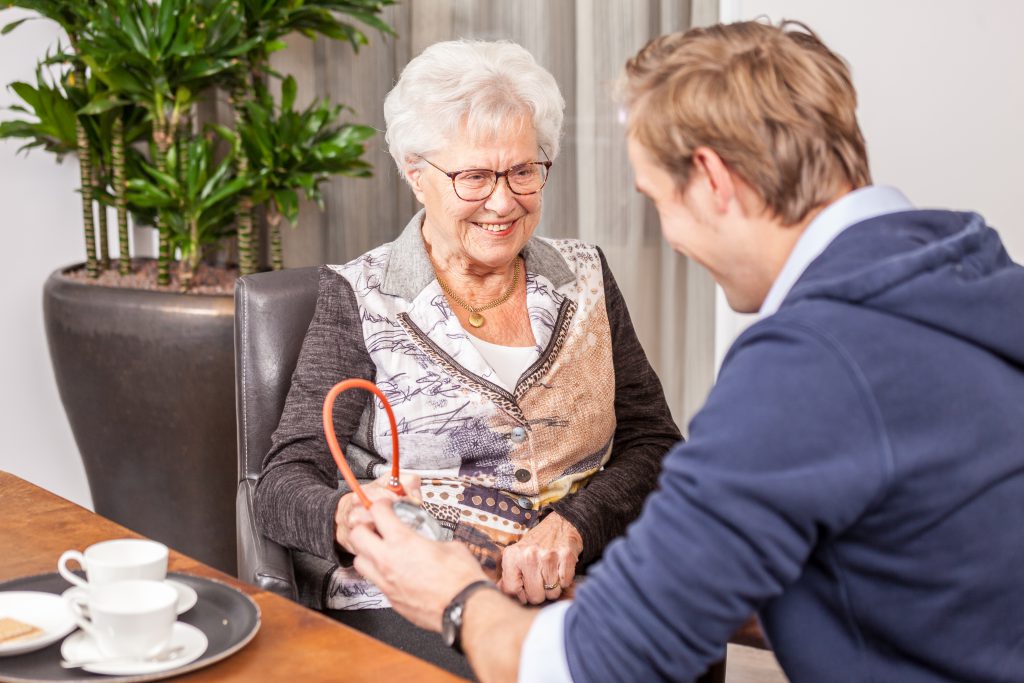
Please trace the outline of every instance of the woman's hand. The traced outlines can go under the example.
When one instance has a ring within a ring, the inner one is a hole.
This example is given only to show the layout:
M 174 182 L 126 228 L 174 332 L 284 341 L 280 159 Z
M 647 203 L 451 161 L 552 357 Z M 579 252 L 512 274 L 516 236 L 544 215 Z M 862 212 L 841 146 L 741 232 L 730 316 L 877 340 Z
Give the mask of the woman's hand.
M 336 533 L 336 542 L 348 552 L 354 554 L 350 540 L 350 534 L 358 519 L 365 518 L 353 518 L 353 511 L 363 509 L 358 495 L 354 492 L 349 492 L 342 496 L 338 503 L 335 515 Z M 371 502 L 384 499 L 397 500 L 398 496 L 387 488 L 387 483 L 390 479 L 390 473 L 377 479 L 362 487 Z M 399 479 L 409 499 L 417 504 L 421 502 L 420 487 L 420 478 L 414 475 L 402 474 Z
M 501 562 L 502 575 L 499 586 L 506 594 L 517 597 L 524 604 L 539 604 L 547 600 L 555 600 L 574 583 L 576 563 L 583 548 L 582 538 L 576 528 L 556 512 L 552 512 L 514 544 L 504 549 Z

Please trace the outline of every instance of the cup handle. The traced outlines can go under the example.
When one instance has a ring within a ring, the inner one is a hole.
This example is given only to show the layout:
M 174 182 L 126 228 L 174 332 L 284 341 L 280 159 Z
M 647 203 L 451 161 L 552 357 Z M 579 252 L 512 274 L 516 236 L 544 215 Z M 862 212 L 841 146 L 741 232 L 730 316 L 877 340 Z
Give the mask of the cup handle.
M 88 582 L 70 571 L 66 566 L 68 562 L 73 560 L 77 562 L 83 569 L 87 569 L 84 556 L 81 552 L 74 550 L 68 550 L 63 553 L 58 561 L 58 571 L 62 577 L 73 584 L 84 588 L 88 587 Z
M 76 623 L 80 628 L 92 637 L 98 645 L 99 641 L 90 619 L 83 613 L 84 603 L 75 599 L 74 594 L 65 596 L 64 600 Z

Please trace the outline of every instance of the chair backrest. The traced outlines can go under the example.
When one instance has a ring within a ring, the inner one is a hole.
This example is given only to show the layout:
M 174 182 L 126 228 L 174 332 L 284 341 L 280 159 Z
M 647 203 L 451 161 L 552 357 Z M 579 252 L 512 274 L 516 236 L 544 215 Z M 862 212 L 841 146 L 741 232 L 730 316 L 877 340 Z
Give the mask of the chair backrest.
M 248 275 L 238 279 L 235 292 L 235 368 L 238 447 L 238 481 L 258 478 L 264 457 L 269 450 L 273 433 L 280 419 L 304 337 L 315 310 L 318 288 L 318 267 L 308 267 Z

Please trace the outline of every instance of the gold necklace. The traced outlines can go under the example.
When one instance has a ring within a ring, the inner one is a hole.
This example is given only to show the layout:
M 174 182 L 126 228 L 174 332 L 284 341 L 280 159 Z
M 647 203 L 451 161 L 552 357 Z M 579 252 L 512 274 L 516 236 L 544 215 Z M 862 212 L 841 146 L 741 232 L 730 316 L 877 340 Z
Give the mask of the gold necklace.
M 501 296 L 491 302 L 475 307 L 470 305 L 453 292 L 440 276 L 435 269 L 435 275 L 442 290 L 449 300 L 470 312 L 469 322 L 475 329 L 484 326 L 485 318 L 480 312 L 493 308 L 506 302 L 515 290 L 518 281 L 519 271 L 519 258 L 516 257 L 513 267 L 513 278 L 511 284 Z

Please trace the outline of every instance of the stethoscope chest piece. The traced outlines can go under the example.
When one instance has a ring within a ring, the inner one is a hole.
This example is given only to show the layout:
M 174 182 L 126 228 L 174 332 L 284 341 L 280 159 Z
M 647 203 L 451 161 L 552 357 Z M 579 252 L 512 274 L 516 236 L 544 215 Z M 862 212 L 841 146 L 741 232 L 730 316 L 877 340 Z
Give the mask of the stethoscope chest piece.
M 396 500 L 393 504 L 393 508 L 397 517 L 420 536 L 430 540 L 438 541 L 443 540 L 443 529 L 434 517 L 421 507 L 407 500 Z

